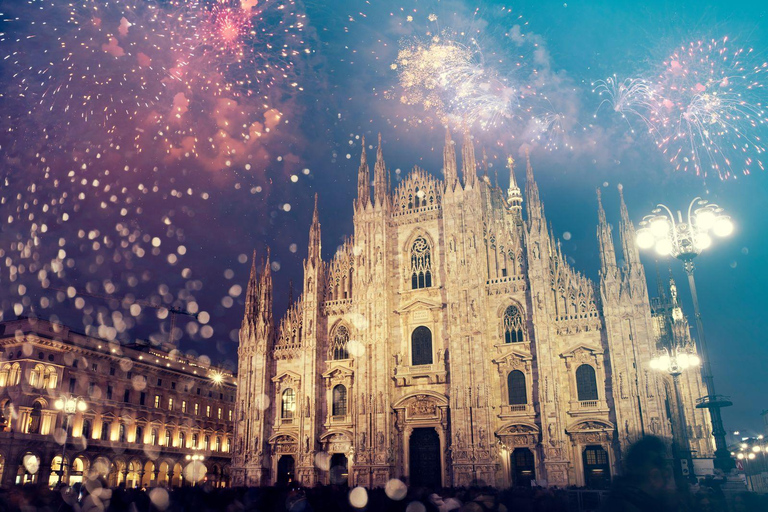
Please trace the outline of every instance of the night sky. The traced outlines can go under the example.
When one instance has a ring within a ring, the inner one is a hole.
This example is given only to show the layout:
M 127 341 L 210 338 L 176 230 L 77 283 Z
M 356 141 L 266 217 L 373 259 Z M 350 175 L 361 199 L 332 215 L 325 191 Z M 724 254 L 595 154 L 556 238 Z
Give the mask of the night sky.
M 62 0 L 0 2 L 0 145 L 3 162 L 0 195 L 0 314 L 4 320 L 27 314 L 61 321 L 82 332 L 127 341 L 135 338 L 166 339 L 169 322 L 150 307 L 132 308 L 133 298 L 202 312 L 196 323 L 180 317 L 181 350 L 233 366 L 252 250 L 260 260 L 271 247 L 276 319 L 287 308 L 290 280 L 300 284 L 314 194 L 318 192 L 325 259 L 352 233 L 352 210 L 362 138 L 371 152 L 380 131 L 394 186 L 415 164 L 440 177 L 445 124 L 459 137 L 462 125 L 470 125 L 477 151 L 487 150 L 491 178 L 498 170 L 500 186 L 507 186 L 506 159 L 529 152 L 548 218 L 572 265 L 596 280 L 598 271 L 596 189 L 601 187 L 609 221 L 618 228 L 618 184 L 622 185 L 631 216 L 637 223 L 660 202 L 682 211 L 699 195 L 724 207 L 737 226 L 731 238 L 719 239 L 696 260 L 697 284 L 718 393 L 732 396 L 734 406 L 724 411 L 726 431 L 759 432 L 768 384 L 766 337 L 768 220 L 763 208 L 768 186 L 760 151 L 768 135 L 762 106 L 767 102 L 768 11 L 763 2 L 584 2 L 358 1 L 317 2 L 87 0 L 70 10 Z M 670 97 L 699 86 L 702 56 L 714 70 L 732 63 L 740 48 L 741 78 L 704 85 L 735 94 L 754 107 L 750 123 L 739 104 L 725 130 L 722 119 L 705 112 L 700 141 L 722 151 L 700 153 L 700 166 L 685 156 L 691 145 L 673 136 L 676 105 L 648 106 L 631 96 L 624 111 L 599 94 L 599 80 L 633 78 Z M 430 72 L 415 84 L 405 82 L 418 57 L 428 55 L 413 49 L 430 50 L 470 81 L 439 74 L 437 87 L 425 92 Z M 694 321 L 682 265 L 666 258 L 657 263 L 665 276 L 671 264 L 687 314 Z M 656 289 L 653 253 L 643 254 L 651 292 Z M 92 296 L 129 297 L 121 303 Z

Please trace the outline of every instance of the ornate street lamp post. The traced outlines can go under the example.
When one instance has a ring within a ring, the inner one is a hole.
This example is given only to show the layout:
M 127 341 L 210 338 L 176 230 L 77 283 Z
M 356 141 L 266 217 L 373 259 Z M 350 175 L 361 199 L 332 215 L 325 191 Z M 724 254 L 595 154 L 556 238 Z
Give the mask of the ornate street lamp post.
M 69 397 L 63 396 L 54 401 L 54 407 L 58 410 L 64 412 L 65 416 L 64 437 L 63 435 L 61 462 L 58 474 L 58 484 L 62 483 L 66 465 L 66 451 L 71 419 L 77 412 L 84 412 L 87 408 L 87 404 L 83 398 L 70 396 Z
M 720 409 L 732 405 L 730 398 L 716 394 L 698 300 L 694 278 L 694 258 L 713 243 L 710 232 L 719 237 L 725 237 L 731 234 L 734 228 L 733 223 L 719 206 L 697 197 L 689 204 L 686 220 L 678 210 L 677 219 L 669 208 L 661 204 L 644 218 L 637 233 L 637 243 L 640 248 L 647 249 L 654 248 L 659 255 L 671 255 L 682 261 L 687 275 L 693 303 L 697 330 L 697 350 L 702 359 L 702 377 L 707 389 L 707 396 L 698 399 L 697 408 L 709 409 L 716 446 L 715 465 L 724 472 L 728 472 L 735 466 L 727 447 Z
M 679 349 L 673 344 L 671 349 L 664 348 L 662 353 L 649 362 L 652 369 L 669 373 L 672 378 L 677 410 L 679 430 L 675 436 L 675 455 L 676 463 L 675 474 L 681 484 L 684 482 L 686 476 L 693 477 L 693 466 L 690 447 L 688 439 L 688 433 L 686 417 L 679 386 L 679 377 L 685 369 L 699 366 L 701 361 L 699 357 L 695 354 Z M 682 470 L 682 463 L 685 459 L 688 470 L 688 476 Z

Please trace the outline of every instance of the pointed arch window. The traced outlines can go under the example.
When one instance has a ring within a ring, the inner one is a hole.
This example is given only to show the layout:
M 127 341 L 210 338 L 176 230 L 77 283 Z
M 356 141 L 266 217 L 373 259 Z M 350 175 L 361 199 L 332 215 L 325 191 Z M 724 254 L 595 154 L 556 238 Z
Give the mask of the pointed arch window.
M 334 334 L 331 349 L 331 358 L 334 360 L 343 360 L 349 358 L 348 348 L 348 344 L 350 337 L 349 331 L 345 325 L 339 325 Z
M 519 370 L 514 370 L 509 373 L 507 379 L 509 405 L 523 405 L 527 404 L 527 395 L 525 377 L 524 373 Z
M 514 305 L 510 305 L 505 309 L 503 320 L 503 324 L 505 343 L 516 343 L 524 341 L 523 318 L 519 308 Z
M 186 437 L 184 433 L 185 432 L 180 432 L 179 435 L 179 446 L 182 448 L 186 448 Z
M 167 429 L 165 432 L 165 445 L 166 447 L 170 447 L 172 444 L 172 435 L 171 431 Z
M 433 360 L 432 347 L 432 337 L 431 332 L 427 327 L 421 326 L 415 329 L 412 334 L 412 366 L 432 364 Z
M 333 400 L 332 407 L 332 414 L 334 417 L 339 416 L 347 416 L 347 390 L 345 386 L 341 384 L 337 384 L 333 389 L 332 396 Z
M 411 279 L 412 289 L 417 289 L 432 287 L 431 257 L 431 248 L 425 237 L 419 236 L 414 241 L 411 252 Z
M 576 378 L 578 401 L 593 401 L 598 400 L 598 392 L 595 371 L 591 365 L 583 364 L 576 369 Z
M 282 394 L 282 400 L 281 417 L 284 419 L 292 419 L 294 415 L 295 407 L 295 391 L 291 388 L 287 388 Z

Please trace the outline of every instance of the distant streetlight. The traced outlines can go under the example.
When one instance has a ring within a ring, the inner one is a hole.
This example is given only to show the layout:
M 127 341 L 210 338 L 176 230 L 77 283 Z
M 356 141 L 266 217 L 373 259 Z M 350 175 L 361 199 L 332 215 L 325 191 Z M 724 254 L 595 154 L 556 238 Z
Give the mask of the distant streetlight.
M 719 237 L 727 237 L 734 231 L 734 225 L 722 208 L 697 196 L 689 205 L 686 220 L 678 210 L 676 217 L 669 208 L 661 204 L 644 218 L 637 233 L 637 245 L 643 249 L 654 248 L 659 255 L 670 255 L 682 261 L 687 275 L 693 303 L 697 330 L 698 351 L 702 359 L 702 376 L 707 389 L 707 396 L 698 399 L 697 408 L 709 408 L 716 446 L 715 465 L 724 472 L 730 471 L 734 464 L 727 447 L 720 409 L 732 405 L 731 399 L 716 394 L 694 279 L 694 258 L 711 246 L 713 239 L 709 232 Z
M 688 475 L 693 475 L 693 466 L 684 407 L 681 396 L 679 385 L 679 378 L 683 371 L 689 368 L 698 367 L 701 361 L 697 355 L 689 352 L 679 350 L 674 344 L 670 350 L 664 348 L 661 354 L 651 359 L 650 364 L 652 369 L 669 373 L 672 377 L 679 425 L 675 445 L 675 453 L 678 467 L 675 475 L 685 476 L 681 470 L 681 461 L 685 460 L 688 467 Z
M 67 396 L 69 397 L 61 397 L 55 400 L 54 407 L 65 414 L 65 420 L 64 433 L 62 447 L 61 463 L 58 473 L 58 484 L 62 483 L 66 464 L 66 450 L 71 418 L 78 412 L 84 412 L 87 408 L 87 404 L 85 400 L 79 397 Z

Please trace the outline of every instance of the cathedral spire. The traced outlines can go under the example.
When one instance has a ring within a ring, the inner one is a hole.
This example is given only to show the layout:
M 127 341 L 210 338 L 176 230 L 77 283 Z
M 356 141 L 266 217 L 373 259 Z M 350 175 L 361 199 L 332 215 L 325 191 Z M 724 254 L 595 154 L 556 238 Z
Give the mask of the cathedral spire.
M 358 194 L 356 207 L 360 208 L 365 208 L 370 202 L 370 177 L 366 154 L 365 141 L 364 135 L 362 138 L 362 146 L 361 161 L 358 173 Z
M 623 195 L 623 186 L 619 185 L 620 204 L 621 212 L 620 232 L 623 251 L 624 261 L 629 268 L 640 269 L 642 268 L 640 261 L 639 252 L 636 242 L 636 237 L 634 225 L 630 219 Z
M 531 164 L 529 151 L 526 148 L 526 186 L 525 190 L 526 198 L 526 209 L 529 226 L 539 226 L 543 217 L 543 208 L 540 200 L 538 187 L 535 181 Z M 533 223 L 535 219 L 537 222 Z
M 374 170 L 374 200 L 376 206 L 383 206 L 387 204 L 389 192 L 389 182 L 386 167 L 383 156 L 383 151 L 381 137 L 381 132 L 378 135 L 378 143 L 376 160 Z
M 471 136 L 468 129 L 465 127 L 463 144 L 462 149 L 462 173 L 465 187 L 471 188 L 475 188 L 477 183 L 476 162 L 474 147 Z
M 260 293 L 259 286 L 259 281 L 256 266 L 256 252 L 254 249 L 252 257 L 252 262 L 249 279 L 247 285 L 245 311 L 243 323 L 255 321 L 259 311 L 259 297 Z
M 611 227 L 607 222 L 601 199 L 601 189 L 596 189 L 598 205 L 598 222 L 597 235 L 600 251 L 601 269 L 601 273 L 604 277 L 609 274 L 614 274 L 617 268 L 617 265 Z
M 318 205 L 318 194 L 316 193 L 315 195 L 313 217 L 309 235 L 308 261 L 316 265 L 321 259 L 321 228 L 319 220 Z
M 260 301 L 259 308 L 261 320 L 267 325 L 271 325 L 273 316 L 272 311 L 272 306 L 273 288 L 271 272 L 271 256 L 270 249 L 267 247 L 267 256 L 259 285 L 260 295 Z
M 456 161 L 455 146 L 451 138 L 450 129 L 446 126 L 446 133 L 444 150 L 443 154 L 444 160 L 444 174 L 446 187 L 448 191 L 453 191 L 458 180 L 457 173 L 457 166 Z
M 486 182 L 488 182 L 489 181 L 488 176 L 488 169 L 489 167 L 488 160 L 485 148 L 483 146 L 482 151 L 482 160 L 483 172 L 483 176 Z
M 509 156 L 507 161 L 509 172 L 509 186 L 507 192 L 507 198 L 508 208 L 511 210 L 521 211 L 522 207 L 522 197 L 520 189 L 517 185 L 514 170 L 514 157 Z
M 662 303 L 666 302 L 667 297 L 666 296 L 666 292 L 660 274 L 658 260 L 655 260 L 655 266 L 657 286 L 657 290 L 658 298 Z

